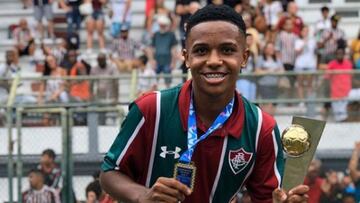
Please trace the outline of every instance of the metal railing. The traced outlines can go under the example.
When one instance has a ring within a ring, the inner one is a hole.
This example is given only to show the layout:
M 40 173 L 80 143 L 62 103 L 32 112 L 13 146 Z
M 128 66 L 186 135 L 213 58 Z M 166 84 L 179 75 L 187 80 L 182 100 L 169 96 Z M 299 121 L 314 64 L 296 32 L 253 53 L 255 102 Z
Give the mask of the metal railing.
M 154 79 L 153 77 L 147 77 L 139 78 L 134 70 L 131 74 L 116 76 L 83 76 L 55 78 L 63 80 L 69 84 L 73 81 L 89 81 L 91 89 L 88 91 L 92 91 L 92 87 L 100 82 L 107 81 L 126 81 L 124 89 L 129 90 L 125 95 L 121 95 L 117 98 L 112 100 L 97 98 L 95 94 L 90 100 L 82 102 L 73 102 L 61 103 L 57 102 L 51 103 L 17 103 L 15 98 L 19 95 L 17 91 L 24 81 L 43 82 L 53 79 L 52 77 L 22 77 L 18 74 L 12 81 L 7 104 L 0 107 L 6 108 L 6 127 L 8 130 L 8 162 L 7 173 L 8 171 L 9 202 L 14 202 L 13 179 L 15 176 L 14 172 L 16 170 L 17 181 L 17 195 L 18 201 L 21 200 L 21 182 L 23 173 L 22 140 L 22 122 L 27 113 L 54 114 L 59 114 L 62 133 L 62 156 L 61 163 L 63 179 L 63 200 L 69 203 L 72 195 L 72 174 L 74 170 L 73 165 L 72 140 L 74 136 L 73 129 L 75 125 L 74 120 L 75 115 L 81 113 L 86 113 L 88 118 L 87 123 L 89 131 L 89 154 L 99 154 L 96 131 L 99 125 L 97 115 L 106 112 L 116 112 L 115 118 L 119 119 L 115 122 L 118 126 L 126 114 L 122 106 L 128 105 L 137 95 L 137 84 L 140 79 Z M 317 96 L 309 98 L 300 99 L 295 97 L 290 98 L 283 95 L 273 99 L 264 99 L 258 96 L 252 101 L 261 104 L 267 103 L 284 104 L 296 104 L 302 102 L 320 104 L 326 102 L 333 102 L 335 99 L 330 98 L 324 91 L 317 88 L 325 75 L 352 74 L 355 81 L 360 74 L 359 70 L 354 71 L 322 71 L 298 73 L 292 72 L 265 74 L 240 74 L 239 79 L 248 79 L 258 86 L 258 81 L 265 76 L 272 76 L 278 78 L 291 77 L 295 78 L 300 75 L 309 76 L 314 77 L 314 90 Z M 187 77 L 187 75 L 178 74 L 157 76 L 155 79 L 160 80 L 165 77 L 172 77 L 173 79 L 172 87 L 182 82 L 182 78 Z M 14 158 L 14 145 L 17 144 L 16 169 L 14 170 L 15 159 Z M 13 133 L 14 121 L 16 121 L 17 137 L 14 139 Z M 347 97 L 337 99 L 337 100 L 354 101 L 354 99 Z M 296 89 L 296 85 L 287 90 L 293 93 Z M 28 92 L 28 94 L 34 96 L 34 92 Z M 159 85 L 160 89 L 166 87 Z

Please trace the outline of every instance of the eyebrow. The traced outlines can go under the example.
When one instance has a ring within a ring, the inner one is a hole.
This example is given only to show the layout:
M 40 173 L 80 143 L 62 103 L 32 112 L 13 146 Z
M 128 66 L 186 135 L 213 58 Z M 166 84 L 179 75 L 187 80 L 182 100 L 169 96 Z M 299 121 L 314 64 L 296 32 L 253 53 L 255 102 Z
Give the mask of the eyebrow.
M 238 46 L 238 43 L 230 42 L 224 42 L 218 45 L 222 46 Z M 195 42 L 193 45 L 193 47 L 202 46 L 209 46 L 209 44 L 205 42 Z

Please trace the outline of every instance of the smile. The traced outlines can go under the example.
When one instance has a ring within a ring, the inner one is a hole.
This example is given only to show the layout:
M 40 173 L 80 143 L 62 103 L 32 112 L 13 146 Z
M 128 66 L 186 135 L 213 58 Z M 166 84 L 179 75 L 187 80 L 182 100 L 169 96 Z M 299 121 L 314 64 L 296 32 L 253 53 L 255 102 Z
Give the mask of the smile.
M 201 74 L 207 83 L 212 85 L 216 85 L 221 83 L 225 80 L 227 73 L 217 72 L 212 72 L 208 73 L 203 73 Z
M 218 79 L 226 77 L 225 76 L 225 74 L 221 73 L 208 73 L 203 75 L 205 76 L 205 77 L 210 79 L 213 78 L 218 78 Z

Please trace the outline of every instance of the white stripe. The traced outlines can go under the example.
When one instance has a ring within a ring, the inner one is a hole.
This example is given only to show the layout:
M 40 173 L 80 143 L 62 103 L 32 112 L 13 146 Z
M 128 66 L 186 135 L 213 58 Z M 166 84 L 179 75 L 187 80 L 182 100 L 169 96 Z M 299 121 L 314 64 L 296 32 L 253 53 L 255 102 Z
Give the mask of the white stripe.
M 258 122 L 256 134 L 255 147 L 255 153 L 257 152 L 259 136 L 260 136 L 261 128 L 263 119 L 261 110 L 258 106 L 257 108 L 258 118 Z M 244 179 L 236 193 L 233 196 L 230 200 L 231 201 L 237 194 L 242 188 L 247 179 L 251 174 L 253 170 L 256 160 L 255 160 L 252 165 L 250 169 Z
M 223 166 L 224 158 L 227 146 L 228 138 L 228 136 L 226 136 L 222 147 L 222 151 L 218 168 L 217 172 L 212 189 L 209 200 L 209 203 L 212 203 L 213 198 L 215 194 L 216 190 L 219 180 L 221 172 Z
M 123 149 L 116 162 L 116 165 L 119 166 L 121 161 L 125 155 L 129 147 L 135 138 L 139 131 L 143 125 L 145 121 L 144 117 L 143 116 L 141 120 L 138 124 L 133 133 L 127 142 L 127 143 L 124 149 Z
M 262 113 L 259 107 L 257 107 L 258 115 L 258 123 L 256 135 L 255 148 L 255 152 L 257 152 L 258 146 L 258 142 L 261 130 L 262 122 L 263 118 L 262 117 Z
M 149 164 L 147 176 L 146 183 L 146 187 L 149 187 L 152 173 L 154 158 L 156 149 L 156 145 L 158 136 L 159 123 L 160 119 L 161 98 L 161 94 L 160 92 L 156 92 L 156 118 L 155 123 L 153 140 L 152 147 Z
M 275 132 L 273 129 L 272 134 L 274 146 L 275 157 L 274 168 L 274 172 L 278 182 L 278 188 L 280 188 L 281 182 L 281 177 L 279 171 L 277 167 L 277 160 L 278 150 L 278 146 L 275 134 Z

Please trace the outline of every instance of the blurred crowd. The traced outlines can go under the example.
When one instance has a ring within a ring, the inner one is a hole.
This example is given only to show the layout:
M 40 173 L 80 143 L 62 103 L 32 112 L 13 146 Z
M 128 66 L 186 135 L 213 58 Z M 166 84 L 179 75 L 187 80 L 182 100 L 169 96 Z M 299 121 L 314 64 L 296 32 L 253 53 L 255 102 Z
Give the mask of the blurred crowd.
M 247 75 L 239 78 L 237 88 L 248 100 L 263 99 L 278 99 L 281 93 L 286 98 L 300 98 L 299 107 L 309 107 L 305 99 L 319 97 L 330 98 L 334 101 L 325 103 L 322 112 L 325 118 L 332 112 L 334 121 L 349 121 L 360 120 L 358 116 L 348 115 L 348 109 L 359 111 L 359 102 L 347 102 L 349 98 L 354 100 L 360 97 L 358 77 L 345 71 L 360 69 L 360 35 L 355 39 L 348 39 L 342 29 L 338 26 L 342 18 L 325 6 L 320 9 L 321 17 L 313 26 L 306 25 L 299 13 L 296 1 L 286 0 L 259 0 L 255 5 L 248 0 L 176 0 L 175 8 L 166 8 L 164 0 L 146 0 L 144 9 L 145 19 L 141 41 L 134 39 L 131 31 L 134 20 L 132 16 L 133 0 L 23 0 L 24 9 L 34 5 L 34 17 L 38 23 L 34 29 L 30 28 L 26 19 L 21 19 L 18 25 L 11 27 L 11 36 L 16 41 L 14 49 L 7 51 L 5 62 L 0 68 L 0 77 L 12 77 L 20 68 L 17 58 L 26 55 L 32 56 L 32 62 L 43 75 L 52 78 L 40 84 L 35 90 L 38 94 L 36 99 L 28 98 L 24 101 L 41 103 L 48 102 L 89 101 L 95 97 L 113 101 L 118 99 L 118 90 L 116 81 L 104 81 L 97 83 L 95 87 L 87 81 L 65 82 L 57 78 L 68 75 L 73 77 L 85 75 L 111 76 L 129 72 L 136 69 L 138 74 L 137 96 L 158 88 L 158 81 L 155 77 L 162 73 L 170 74 L 176 69 L 181 69 L 185 75 L 188 70 L 182 62 L 181 49 L 184 45 L 184 25 L 191 14 L 206 4 L 227 4 L 242 15 L 247 28 L 247 45 L 251 51 L 247 66 L 241 71 Z M 67 30 L 66 36 L 62 38 L 57 37 L 54 31 L 54 14 L 52 9 L 56 6 L 65 11 Z M 330 71 L 335 70 L 344 71 L 340 74 L 326 74 L 319 76 L 307 74 L 318 70 Z M 3 84 L 0 88 L 0 99 L 5 100 L 10 85 Z M 261 105 L 265 110 L 272 114 L 276 111 L 275 106 L 272 102 Z M 165 87 L 170 87 L 173 81 L 171 76 L 164 78 Z M 293 72 L 299 74 L 280 77 L 271 74 Z M 86 40 L 80 37 L 82 25 L 86 31 Z M 88 61 L 93 54 L 97 60 L 94 62 Z M 110 19 L 110 25 L 106 26 L 105 18 Z M 85 41 L 86 47 L 81 47 L 81 40 Z M 98 42 L 98 46 L 94 49 L 94 41 Z M 40 54 L 43 60 L 36 60 Z M 44 42 L 50 39 L 50 45 Z M 48 22 L 45 26 L 43 17 Z M 313 112 L 308 111 L 310 117 Z

